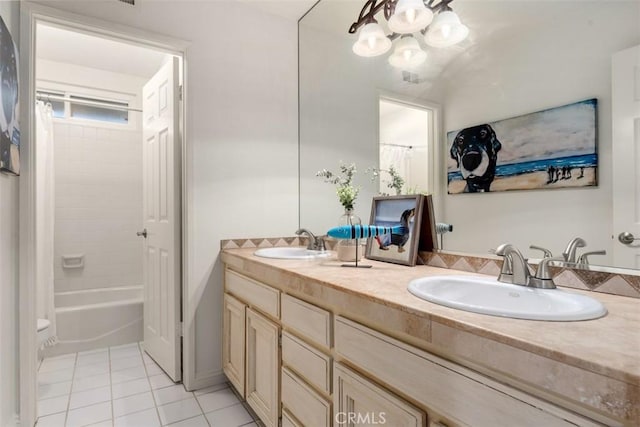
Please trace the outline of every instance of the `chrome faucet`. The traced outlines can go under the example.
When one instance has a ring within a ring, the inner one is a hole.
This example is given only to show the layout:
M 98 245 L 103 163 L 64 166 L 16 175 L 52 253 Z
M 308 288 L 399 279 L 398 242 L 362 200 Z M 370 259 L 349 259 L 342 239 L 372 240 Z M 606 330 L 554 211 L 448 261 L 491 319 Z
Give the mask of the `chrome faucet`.
M 548 289 L 552 289 L 557 288 L 553 280 L 548 264 L 551 262 L 558 261 L 565 262 L 564 253 L 562 257 L 549 257 L 542 259 L 538 265 L 535 275 L 529 278 L 529 286 L 536 288 Z
M 588 244 L 582 238 L 576 237 L 569 242 L 565 250 L 562 254 L 564 261 L 572 263 L 576 263 L 576 254 L 577 248 L 581 248 L 586 246 Z
M 319 236 L 315 236 L 312 232 L 304 228 L 300 228 L 294 233 L 299 236 L 305 234 L 308 236 L 309 244 L 308 242 L 307 248 L 308 250 L 321 251 L 325 251 L 326 249 L 325 242 L 323 238 Z
M 504 260 L 502 270 L 498 278 L 499 281 L 509 283 L 526 286 L 529 284 L 530 273 L 527 261 L 516 247 L 510 244 L 502 244 L 495 249 L 495 254 L 504 257 Z

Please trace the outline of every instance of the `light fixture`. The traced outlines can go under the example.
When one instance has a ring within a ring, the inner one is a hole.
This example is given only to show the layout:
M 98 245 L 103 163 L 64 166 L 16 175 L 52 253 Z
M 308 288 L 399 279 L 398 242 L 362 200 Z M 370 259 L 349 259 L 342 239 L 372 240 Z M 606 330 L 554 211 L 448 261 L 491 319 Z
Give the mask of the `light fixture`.
M 375 21 L 366 24 L 360 31 L 358 41 L 353 46 L 353 52 L 360 56 L 367 57 L 371 57 L 381 55 L 387 52 L 391 48 L 392 42 L 385 34 L 383 28 Z
M 421 30 L 431 23 L 433 16 L 433 12 L 425 6 L 422 0 L 398 0 L 395 6 L 394 11 L 388 20 L 390 30 L 396 33 L 403 34 L 409 34 Z
M 392 66 L 405 70 L 413 68 L 420 65 L 426 61 L 427 53 L 421 49 L 419 43 L 412 35 L 404 35 L 397 43 L 393 54 L 387 59 Z
M 445 47 L 453 45 L 465 39 L 469 32 L 468 28 L 460 22 L 460 18 L 452 11 L 449 5 L 454 0 L 367 0 L 362 9 L 357 20 L 349 29 L 349 34 L 354 34 L 359 30 L 358 40 L 353 44 L 353 50 L 357 55 L 367 57 L 378 56 L 387 52 L 391 47 L 392 41 L 404 35 L 420 32 L 424 37 L 424 42 L 433 47 Z M 391 65 L 402 68 L 410 65 L 395 65 L 422 62 L 426 59 L 426 53 L 420 48 L 417 40 L 412 37 L 408 40 L 400 39 L 394 52 L 389 59 Z M 381 11 L 392 33 L 387 35 L 376 19 L 376 15 Z M 402 58 L 396 55 L 401 51 Z
M 457 14 L 449 9 L 444 10 L 437 14 L 435 18 L 427 30 L 424 37 L 425 43 L 431 46 L 439 48 L 448 47 L 457 44 L 466 38 L 469 33 L 469 28 L 462 24 Z

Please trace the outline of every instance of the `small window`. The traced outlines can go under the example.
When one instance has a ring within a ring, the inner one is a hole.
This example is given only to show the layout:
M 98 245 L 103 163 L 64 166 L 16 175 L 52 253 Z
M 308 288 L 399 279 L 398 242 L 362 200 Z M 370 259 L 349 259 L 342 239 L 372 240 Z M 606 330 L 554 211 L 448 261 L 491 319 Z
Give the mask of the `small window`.
M 52 114 L 54 118 L 65 118 L 65 106 L 64 101 L 49 99 L 45 98 L 48 96 L 64 97 L 64 93 L 47 92 L 43 91 L 38 91 L 38 95 L 42 95 L 44 98 L 42 98 L 43 102 L 51 104 L 52 108 Z
M 128 103 L 122 102 L 107 101 L 99 99 L 74 96 L 70 96 L 70 117 L 81 119 L 93 120 L 114 123 L 127 124 L 129 120 Z M 95 102 L 97 105 L 89 105 L 82 103 L 75 103 L 74 100 L 82 101 Z

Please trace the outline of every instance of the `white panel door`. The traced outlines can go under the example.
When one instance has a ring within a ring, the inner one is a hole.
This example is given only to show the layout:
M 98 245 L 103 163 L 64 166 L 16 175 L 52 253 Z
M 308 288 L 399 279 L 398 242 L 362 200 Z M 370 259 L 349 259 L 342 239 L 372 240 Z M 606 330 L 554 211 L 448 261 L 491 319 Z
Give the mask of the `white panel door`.
M 614 266 L 640 269 L 640 46 L 636 46 L 613 55 L 612 78 L 613 189 Z M 625 244 L 619 241 L 618 237 L 622 232 L 630 233 L 636 240 Z
M 172 62 L 167 62 L 143 88 L 143 223 L 147 234 L 144 243 L 144 349 L 174 381 L 181 381 L 181 344 L 180 335 L 181 309 L 180 182 L 180 141 L 178 131 L 179 97 L 178 70 L 178 59 L 174 57 Z

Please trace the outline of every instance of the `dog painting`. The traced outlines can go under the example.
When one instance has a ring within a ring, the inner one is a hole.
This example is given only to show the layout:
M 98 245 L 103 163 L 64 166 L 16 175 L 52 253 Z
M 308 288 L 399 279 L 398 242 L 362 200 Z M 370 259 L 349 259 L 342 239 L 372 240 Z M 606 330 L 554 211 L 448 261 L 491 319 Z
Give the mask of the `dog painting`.
M 499 121 L 469 127 L 447 133 L 448 144 L 448 194 L 495 192 L 499 191 L 545 189 L 593 186 L 597 185 L 597 98 L 579 102 Z
M 18 55 L 17 48 L 4 21 L 0 15 L 0 170 L 18 175 L 20 171 L 19 155 L 20 137 L 18 114 L 19 108 L 18 65 Z
M 498 153 L 502 146 L 496 135 L 491 125 L 487 124 L 486 124 L 463 129 L 456 134 L 450 149 L 451 158 L 455 160 L 460 172 L 466 183 L 464 192 L 489 192 L 490 188 L 495 176 Z
M 368 240 L 366 257 L 371 259 L 409 265 L 415 265 L 420 235 L 424 201 L 424 195 L 409 195 L 407 196 L 382 196 L 373 198 L 371 219 L 370 224 L 378 226 L 395 227 L 400 230 L 393 233 L 377 236 Z

